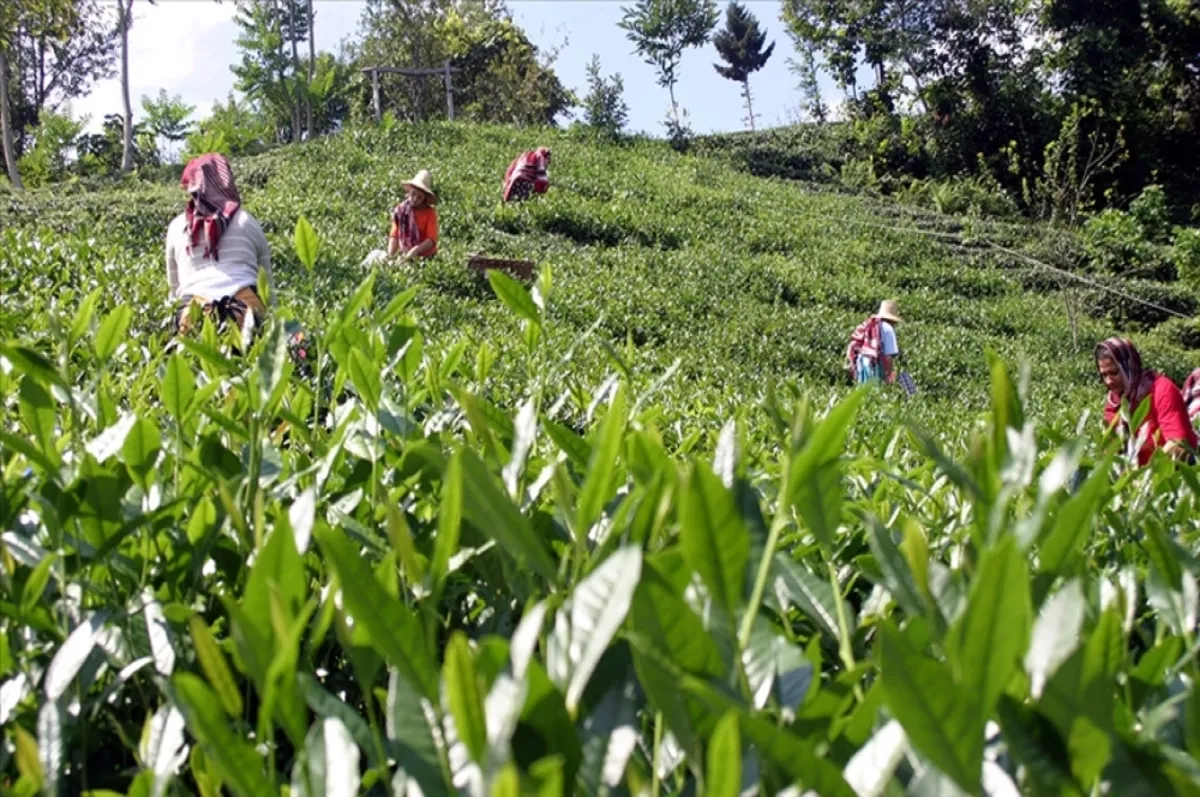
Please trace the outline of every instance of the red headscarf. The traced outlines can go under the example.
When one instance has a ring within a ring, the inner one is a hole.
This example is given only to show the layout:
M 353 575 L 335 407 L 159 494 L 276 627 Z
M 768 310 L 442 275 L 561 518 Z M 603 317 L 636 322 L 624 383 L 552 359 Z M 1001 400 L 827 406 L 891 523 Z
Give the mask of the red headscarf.
M 218 242 L 229 222 L 240 208 L 241 198 L 234 181 L 228 161 L 219 153 L 210 153 L 192 159 L 184 169 L 180 184 L 190 195 L 186 208 L 186 216 L 189 233 L 189 255 L 204 234 L 204 256 L 210 256 L 214 260 L 218 260 Z
M 506 203 L 510 199 L 514 185 L 518 182 L 522 181 L 530 183 L 533 187 L 533 193 L 545 193 L 548 188 L 548 176 L 547 172 L 551 157 L 551 151 L 545 147 L 539 147 L 534 150 L 525 152 L 511 163 L 506 171 L 503 189 L 503 198 Z
M 1139 352 L 1132 342 L 1127 339 L 1114 337 L 1098 344 L 1095 350 L 1095 358 L 1097 362 L 1106 358 L 1112 359 L 1119 369 L 1124 379 L 1125 389 L 1123 395 L 1109 391 L 1105 407 L 1106 418 L 1111 418 L 1118 412 L 1123 399 L 1128 401 L 1131 412 L 1135 412 L 1143 400 L 1151 393 L 1157 373 L 1152 370 L 1144 368 Z

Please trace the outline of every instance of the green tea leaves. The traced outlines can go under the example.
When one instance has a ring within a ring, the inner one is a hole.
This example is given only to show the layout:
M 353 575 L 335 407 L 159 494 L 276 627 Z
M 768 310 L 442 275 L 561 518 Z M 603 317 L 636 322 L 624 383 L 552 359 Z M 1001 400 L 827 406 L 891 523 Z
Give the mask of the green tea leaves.
M 743 588 L 749 552 L 749 538 L 731 493 L 703 462 L 695 462 L 683 490 L 680 541 L 683 552 L 690 566 L 700 575 L 716 603 L 732 621 L 743 600 Z
M 320 241 L 309 221 L 302 215 L 296 222 L 293 235 L 293 246 L 299 260 L 306 270 L 311 273 L 315 266 L 320 248 Z
M 914 746 L 969 794 L 979 791 L 983 748 L 983 733 L 985 716 L 980 707 L 979 694 L 956 686 L 949 667 L 912 650 L 902 636 L 886 623 L 880 627 L 881 675 L 885 699 L 889 710 L 903 726 Z
M 951 628 L 946 642 L 947 656 L 954 670 L 955 680 L 976 701 L 985 716 L 990 714 L 1015 668 L 1019 665 L 1028 645 L 1032 614 L 1027 568 L 1014 536 L 1003 539 L 983 555 L 971 588 L 966 609 Z
M 477 763 L 481 763 L 487 748 L 487 728 L 483 710 L 483 704 L 473 660 L 466 638 L 460 633 L 455 633 L 451 637 L 447 647 L 442 677 L 450 712 L 454 719 L 458 736 L 466 746 L 472 757 Z

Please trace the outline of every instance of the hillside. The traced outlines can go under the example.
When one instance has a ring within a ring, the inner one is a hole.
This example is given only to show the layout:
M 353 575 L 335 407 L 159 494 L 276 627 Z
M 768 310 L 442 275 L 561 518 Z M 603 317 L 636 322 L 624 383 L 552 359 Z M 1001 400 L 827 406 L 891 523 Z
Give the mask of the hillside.
M 882 298 L 896 297 L 907 319 L 902 335 L 909 369 L 924 392 L 917 414 L 983 409 L 987 376 L 985 349 L 1031 362 L 1032 404 L 1046 420 L 1070 423 L 1101 398 L 1091 369 L 1091 344 L 1117 330 L 1102 317 L 1104 294 L 1083 296 L 1079 351 L 1072 350 L 1059 281 L 1023 263 L 994 256 L 968 239 L 980 236 L 1036 251 L 1042 234 L 1037 228 L 945 217 L 880 200 L 816 193 L 797 184 L 748 176 L 715 160 L 679 156 L 657 143 L 608 146 L 561 133 L 518 133 L 509 129 L 433 126 L 332 136 L 235 163 L 248 207 L 262 220 L 273 244 L 284 313 L 296 312 L 316 330 L 321 323 L 289 244 L 296 218 L 305 215 L 325 242 L 315 285 L 323 307 L 349 294 L 366 274 L 358 265 L 369 249 L 381 246 L 400 181 L 422 166 L 432 166 L 441 192 L 442 251 L 436 262 L 417 268 L 392 268 L 380 276 L 381 298 L 419 284 L 418 314 L 436 335 L 479 342 L 497 337 L 513 323 L 462 266 L 471 251 L 526 258 L 553 268 L 555 291 L 547 344 L 562 353 L 598 321 L 596 331 L 575 353 L 579 377 L 605 369 L 601 341 L 617 346 L 638 378 L 648 383 L 680 358 L 680 374 L 665 386 L 676 418 L 722 418 L 761 393 L 765 378 L 795 379 L 822 392 L 848 387 L 841 364 L 848 333 Z M 84 191 L 56 189 L 0 202 L 0 224 L 24 241 L 36 226 L 54 230 L 53 257 L 31 255 L 16 242 L 5 247 L 3 287 L 15 305 L 0 333 L 25 335 L 45 300 L 69 311 L 79 291 L 105 281 L 107 298 L 138 306 L 132 334 L 148 336 L 166 313 L 160 235 L 182 200 L 173 186 L 139 184 L 122 190 Z M 553 147 L 552 191 L 546 200 L 508 208 L 498 202 L 500 176 L 513 154 L 536 143 Z M 1180 373 L 1193 359 L 1156 335 L 1141 339 L 1153 361 Z M 961 233 L 969 246 L 886 228 Z M 43 291 L 16 290 L 35 282 Z
M 263 220 L 273 245 L 280 305 L 244 357 L 211 326 L 167 350 L 162 228 L 181 205 L 176 186 L 138 183 L 91 192 L 80 185 L 0 200 L 0 709 L 2 794 L 523 796 L 664 795 L 1198 794 L 1200 780 L 1196 740 L 1200 486 L 1195 465 L 1131 468 L 1093 420 L 1104 396 L 1088 351 L 1116 312 L 1151 331 L 1138 336 L 1152 362 L 1187 363 L 1157 318 L 1082 296 L 1079 351 L 1073 351 L 1059 283 L 1025 260 L 979 246 L 981 234 L 1038 255 L 1055 240 L 1039 227 L 952 218 L 742 173 L 723 160 L 681 157 L 655 142 L 618 146 L 499 128 L 439 126 L 350 132 L 235 163 L 248 207 Z M 907 403 L 893 391 L 850 391 L 840 361 L 849 330 L 883 298 L 895 296 L 908 319 L 900 334 L 923 394 Z M 441 254 L 430 264 L 365 272 L 358 263 L 382 241 L 401 180 L 431 164 L 441 185 Z M 551 194 L 526 206 L 499 207 L 499 178 L 512 153 L 536 143 L 554 147 Z M 471 251 L 534 258 L 544 269 L 533 287 L 462 268 Z M 315 337 L 302 364 L 289 355 L 284 322 L 300 318 Z M 1014 364 L 1028 357 L 1028 390 Z

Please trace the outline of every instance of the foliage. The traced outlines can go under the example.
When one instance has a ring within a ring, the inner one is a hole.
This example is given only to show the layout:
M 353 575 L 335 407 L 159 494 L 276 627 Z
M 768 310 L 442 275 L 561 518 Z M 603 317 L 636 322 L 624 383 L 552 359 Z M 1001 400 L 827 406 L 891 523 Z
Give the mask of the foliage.
M 317 55 L 314 66 L 314 79 L 307 87 L 313 112 L 313 128 L 309 135 L 326 134 L 337 131 L 350 117 L 350 109 L 356 78 L 352 64 L 342 57 L 323 52 Z
M 1095 103 L 1090 101 L 1073 105 L 1062 124 L 1057 138 L 1046 147 L 1041 176 L 1026 184 L 1026 202 L 1042 218 L 1072 226 L 1078 225 L 1084 215 L 1094 209 L 1101 179 L 1112 172 L 1128 155 L 1122 126 L 1110 133 L 1105 112 Z
M 73 119 L 70 115 L 45 112 L 41 117 L 32 135 L 33 145 L 19 160 L 18 165 L 27 186 L 34 187 L 62 180 L 67 176 L 76 141 L 84 126 L 84 121 Z
M 181 199 L 162 185 L 63 200 L 39 191 L 4 204 L 0 286 L 17 311 L 0 318 L 0 522 L 3 526 L 3 724 L 12 750 L 2 765 L 14 793 L 99 788 L 118 793 L 367 793 L 377 786 L 404 794 L 738 793 L 744 787 L 841 795 L 896 792 L 1189 793 L 1200 779 L 1192 737 L 1198 566 L 1190 552 L 1200 516 L 1194 466 L 1113 472 L 1124 454 L 1078 419 L 1080 400 L 1101 400 L 1089 354 L 1064 355 L 1054 298 L 1003 288 L 1003 273 L 951 260 L 942 245 L 859 226 L 891 206 L 805 193 L 642 142 L 618 149 L 550 134 L 563 177 L 555 205 L 499 206 L 487 164 L 524 141 L 512 129 L 445 126 L 350 131 L 234 164 L 273 175 L 245 196 L 275 246 L 279 304 L 255 344 L 237 359 L 212 327 L 170 352 L 157 319 L 161 228 Z M 825 348 L 835 370 L 850 322 L 905 278 L 912 333 L 903 340 L 930 391 L 902 410 L 890 393 L 832 388 L 795 356 Z M 357 260 L 417 153 L 451 163 L 443 176 L 444 253 L 423 268 L 363 272 Z M 529 288 L 494 272 L 482 283 L 459 265 L 479 245 L 537 254 L 541 271 Z M 791 252 L 770 254 L 710 223 L 718 212 L 743 214 Z M 311 373 L 294 367 L 283 335 L 295 319 L 313 336 Z M 1016 379 L 982 344 L 1026 352 L 1032 371 Z M 97 206 L 112 209 L 106 224 L 79 231 Z M 993 275 L 1000 289 L 963 299 Z M 988 327 L 1009 314 L 1012 332 Z
M 678 80 L 678 71 L 683 52 L 689 48 L 704 46 L 718 18 L 714 0 L 637 0 L 633 6 L 622 8 L 623 15 L 620 26 L 645 62 L 656 69 L 660 86 L 668 89 L 671 104 L 667 127 L 669 139 L 676 143 L 687 137 L 688 131 L 675 98 L 674 88 Z
M 462 70 L 454 79 L 456 109 L 467 120 L 499 122 L 520 125 L 551 125 L 575 103 L 574 98 L 558 79 L 551 68 L 555 53 L 543 60 L 522 29 L 507 16 L 474 19 L 453 9 L 437 22 L 437 35 L 453 65 Z
M 757 18 L 736 0 L 731 0 L 726 10 L 725 26 L 713 36 L 713 43 L 718 53 L 727 65 L 714 64 L 714 68 L 723 77 L 742 84 L 743 97 L 747 106 L 747 120 L 752 131 L 756 125 L 749 83 L 749 76 L 764 67 L 774 50 L 774 42 L 767 46 L 765 33 L 760 31 Z
M 818 78 L 818 71 L 815 47 L 801 43 L 799 50 L 801 60 L 789 59 L 789 67 L 798 80 L 797 88 L 802 98 L 802 117 L 797 121 L 824 124 L 829 120 L 830 111 L 822 96 Z
M 1151 184 L 1161 183 L 1170 204 L 1189 205 L 1194 201 L 1198 159 L 1190 141 L 1200 120 L 1199 17 L 1188 3 L 1122 1 L 1098 4 L 1080 0 L 1056 0 L 1042 5 L 1017 2 L 916 4 L 901 0 L 862 3 L 851 0 L 784 0 L 783 18 L 799 52 L 807 59 L 818 52 L 837 83 L 848 93 L 845 111 L 851 119 L 889 118 L 894 126 L 912 121 L 904 136 L 910 149 L 923 153 L 915 162 L 888 158 L 878 163 L 881 178 L 951 178 L 967 172 L 999 181 L 1008 193 L 1021 196 L 1026 212 L 1076 226 L 1101 200 L 1118 205 Z M 865 148 L 859 159 L 880 155 Z M 1126 149 L 1124 141 L 1138 141 L 1138 147 Z M 874 82 L 862 86 L 866 73 Z
M 1171 253 L 1171 259 L 1177 270 L 1179 277 L 1194 289 L 1200 291 L 1200 229 L 1190 228 L 1180 228 L 1176 231 Z
M 69 0 L 37 2 L 22 0 L 11 4 L 15 18 L 11 20 L 2 19 L 7 45 L 7 62 L 9 73 L 8 95 L 16 152 L 21 155 L 32 142 L 32 133 L 44 111 L 60 112 L 66 102 L 87 93 L 94 82 L 112 77 L 117 50 L 115 43 L 115 27 L 110 9 L 97 0 Z
M 1131 202 L 1128 212 L 1111 207 L 1088 219 L 1083 225 L 1081 241 L 1091 266 L 1108 273 L 1144 276 L 1169 281 L 1180 279 L 1192 287 L 1196 286 L 1197 260 L 1196 229 L 1172 226 L 1164 193 L 1159 186 L 1150 186 Z
M 175 148 L 191 134 L 193 125 L 188 119 L 195 109 L 183 103 L 178 94 L 173 97 L 168 96 L 165 89 L 160 89 L 157 99 L 142 95 L 141 103 L 145 116 L 144 126 L 155 138 L 158 144 L 158 157 L 160 161 L 167 162 L 173 160 L 176 154 Z
M 186 146 L 180 157 L 184 160 L 208 152 L 221 152 L 229 156 L 253 154 L 265 151 L 272 143 L 274 134 L 270 118 L 259 110 L 254 104 L 244 100 L 240 104 L 231 92 L 224 105 L 215 101 L 210 115 L 198 123 L 195 130 L 187 138 Z
M 535 125 L 552 125 L 575 102 L 570 92 L 562 85 L 552 68 L 556 52 L 540 53 L 516 23 L 502 0 L 488 0 L 466 4 L 443 0 L 368 0 L 360 24 L 362 39 L 353 46 L 355 64 L 416 68 L 439 68 L 448 60 L 461 71 L 454 78 L 456 113 L 472 120 Z M 379 88 L 383 107 L 410 121 L 446 118 L 447 106 L 440 76 L 415 78 L 385 76 Z M 361 81 L 354 104 L 359 118 L 367 116 L 372 89 L 368 81 Z
M 244 0 L 239 3 L 235 20 L 240 31 L 236 41 L 242 61 L 230 67 L 237 78 L 235 86 L 270 119 L 276 142 L 298 141 L 302 134 L 302 120 L 303 98 L 307 92 L 306 76 L 296 55 L 296 45 L 308 38 L 306 0 Z M 290 56 L 287 51 L 289 45 L 293 49 Z
M 582 100 L 584 122 L 591 128 L 611 139 L 619 137 L 628 122 L 628 106 L 623 97 L 624 85 L 621 75 L 617 73 L 606 78 L 602 76 L 599 56 L 594 54 L 587 67 L 588 92 Z
M 1114 171 L 1109 181 L 1123 196 L 1132 196 L 1149 184 L 1161 183 L 1173 202 L 1195 202 L 1200 156 L 1189 143 L 1194 140 L 1200 108 L 1196 100 L 1200 82 L 1197 60 L 1200 49 L 1200 19 L 1193 4 L 1162 0 L 1158 2 L 1119 2 L 1097 5 L 1081 0 L 1055 0 L 1045 5 L 1044 28 L 1060 43 L 1050 60 L 1058 80 L 1069 95 L 1091 99 L 1125 127 L 1128 140 L 1138 142 L 1135 150 Z
M 124 147 L 124 120 L 119 114 L 107 114 L 100 132 L 81 135 L 77 142 L 78 168 L 81 173 L 89 175 L 105 174 L 110 175 L 120 173 Z M 159 165 L 156 136 L 142 121 L 133 125 L 134 146 L 132 159 L 135 169 Z

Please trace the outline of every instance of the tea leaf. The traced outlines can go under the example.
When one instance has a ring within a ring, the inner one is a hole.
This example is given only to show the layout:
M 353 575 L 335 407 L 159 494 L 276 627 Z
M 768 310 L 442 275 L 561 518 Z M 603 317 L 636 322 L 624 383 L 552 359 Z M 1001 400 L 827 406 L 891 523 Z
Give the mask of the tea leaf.
M 120 305 L 109 314 L 99 326 L 94 341 L 94 347 L 97 358 L 102 363 L 106 363 L 116 351 L 124 340 L 133 314 L 127 305 Z
M 181 424 L 189 417 L 193 397 L 195 393 L 195 379 L 190 366 L 186 364 L 181 355 L 177 353 L 171 356 L 167 363 L 166 374 L 162 382 L 161 393 L 163 404 L 177 424 Z
M 468 449 L 461 449 L 463 476 L 463 515 L 466 520 L 493 539 L 519 562 L 529 565 L 542 577 L 552 581 L 556 575 L 556 567 L 540 539 L 535 536 L 527 520 L 497 486 L 481 460 Z
M 37 720 L 39 761 L 43 778 L 43 792 L 55 796 L 59 791 L 59 780 L 64 764 L 64 749 L 63 726 L 64 712 L 58 700 L 49 700 L 43 704 L 39 711 Z
M 493 290 L 501 300 L 513 313 L 535 325 L 541 325 L 541 313 L 528 292 L 520 283 L 502 272 L 495 269 L 489 269 L 486 274 Z
M 221 778 L 240 794 L 249 797 L 269 797 L 273 792 L 263 772 L 260 759 L 249 745 L 231 731 L 221 713 L 215 696 L 199 677 L 182 671 L 173 677 L 171 684 L 176 704 L 184 716 L 188 729 L 211 761 Z
M 1026 565 L 1015 538 L 1008 535 L 982 556 L 968 599 L 967 608 L 951 628 L 946 641 L 947 657 L 956 675 L 956 682 L 977 701 L 979 709 L 985 716 L 990 714 L 1027 649 L 1030 633 L 1032 609 Z
M 304 216 L 300 216 L 296 223 L 293 236 L 293 245 L 299 260 L 306 270 L 311 273 L 315 266 L 320 246 L 320 242 L 310 223 Z
M 433 557 L 430 567 L 432 582 L 432 594 L 435 600 L 441 593 L 452 555 L 458 550 L 460 530 L 463 508 L 463 474 L 462 455 L 460 451 L 452 457 L 446 471 L 442 489 L 442 497 Z
M 1031 679 L 1031 692 L 1035 699 L 1040 697 L 1046 681 L 1071 654 L 1080 642 L 1080 633 L 1084 619 L 1086 604 L 1079 580 L 1072 580 L 1051 597 L 1042 608 L 1033 630 L 1032 642 L 1025 658 L 1025 667 Z
M 915 747 L 968 793 L 978 791 L 981 774 L 985 715 L 980 708 L 980 692 L 957 687 L 947 665 L 916 653 L 890 624 L 886 622 L 880 626 L 881 676 L 885 701 L 890 712 L 901 724 Z
M 706 793 L 715 797 L 737 797 L 741 793 L 742 779 L 742 759 L 740 735 L 737 714 L 729 711 L 718 723 L 709 744 L 707 767 Z
M 289 509 L 288 516 L 289 524 L 292 530 L 296 551 L 302 556 L 306 553 L 311 539 L 315 517 L 316 491 L 314 487 L 309 487 L 300 493 Z
M 612 554 L 576 586 L 570 598 L 570 625 L 571 643 L 569 655 L 571 674 L 566 693 L 566 704 L 568 711 L 576 711 L 587 684 L 630 608 L 634 592 L 641 575 L 642 556 L 640 547 L 627 546 Z
M 749 539 L 731 493 L 703 462 L 695 462 L 683 488 L 680 540 L 682 549 L 689 565 L 700 575 L 717 605 L 723 609 L 732 625 L 734 615 L 742 603 L 744 578 L 749 555 Z
M 47 668 L 44 680 L 44 687 L 47 698 L 52 701 L 56 701 L 65 694 L 67 689 L 87 659 L 96 643 L 97 638 L 107 619 L 109 613 L 102 611 L 91 614 L 76 627 L 57 651 Z
M 197 615 L 193 615 L 188 620 L 190 633 L 196 656 L 207 679 L 216 691 L 222 707 L 231 718 L 240 718 L 243 710 L 242 700 L 224 656 L 204 621 Z
M 446 652 L 442 675 L 450 711 L 454 719 L 459 738 L 465 743 L 472 758 L 482 764 L 487 746 L 487 730 L 474 663 L 465 637 L 459 631 L 451 636 Z
M 316 533 L 318 543 L 338 574 L 347 611 L 367 631 L 374 647 L 427 697 L 432 699 L 437 693 L 437 681 L 434 666 L 424 645 L 420 624 L 407 608 L 391 599 L 379 584 L 370 570 L 340 531 L 322 529 Z

